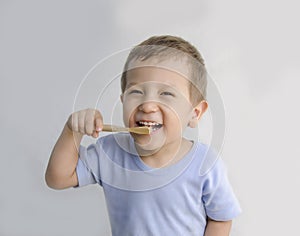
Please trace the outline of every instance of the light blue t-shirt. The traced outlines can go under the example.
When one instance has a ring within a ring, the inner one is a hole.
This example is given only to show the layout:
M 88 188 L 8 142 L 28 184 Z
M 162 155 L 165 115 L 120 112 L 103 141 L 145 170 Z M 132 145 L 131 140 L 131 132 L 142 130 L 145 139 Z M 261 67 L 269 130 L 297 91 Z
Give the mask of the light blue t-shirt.
M 103 187 L 113 236 L 161 236 L 178 235 L 182 236 L 203 235 L 205 229 L 207 217 L 220 221 L 232 220 L 240 213 L 239 205 L 228 181 L 223 163 L 207 146 L 201 143 L 194 143 L 188 154 L 175 164 L 163 168 L 153 169 L 146 165 L 137 154 L 132 137 L 128 134 L 113 134 L 98 139 L 97 143 L 86 148 L 81 145 L 79 156 L 80 156 L 76 170 L 78 176 L 79 186 L 97 183 Z

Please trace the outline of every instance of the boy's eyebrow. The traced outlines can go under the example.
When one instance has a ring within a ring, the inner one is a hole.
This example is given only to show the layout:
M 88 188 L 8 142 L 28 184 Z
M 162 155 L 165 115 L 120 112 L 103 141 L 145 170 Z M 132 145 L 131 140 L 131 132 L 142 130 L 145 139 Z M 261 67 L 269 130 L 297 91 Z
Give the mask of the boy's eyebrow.
M 135 82 L 130 82 L 132 83 L 128 83 L 126 86 L 126 88 L 129 88 L 139 83 Z

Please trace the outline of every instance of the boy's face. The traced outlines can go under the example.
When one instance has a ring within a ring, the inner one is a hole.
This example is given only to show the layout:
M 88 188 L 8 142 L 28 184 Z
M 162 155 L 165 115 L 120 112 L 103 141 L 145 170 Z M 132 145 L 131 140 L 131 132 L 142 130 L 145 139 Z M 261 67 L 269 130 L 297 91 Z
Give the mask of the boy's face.
M 199 111 L 199 107 L 192 107 L 190 100 L 190 85 L 188 80 L 183 76 L 173 71 L 164 68 L 153 66 L 146 66 L 137 68 L 127 71 L 127 77 L 126 88 L 121 97 L 123 104 L 123 117 L 125 125 L 129 127 L 144 126 L 151 126 L 153 131 L 150 135 L 131 134 L 139 148 L 147 152 L 157 152 L 164 146 L 171 144 L 180 143 L 182 138 L 182 133 L 187 126 L 195 127 L 195 125 L 204 111 Z

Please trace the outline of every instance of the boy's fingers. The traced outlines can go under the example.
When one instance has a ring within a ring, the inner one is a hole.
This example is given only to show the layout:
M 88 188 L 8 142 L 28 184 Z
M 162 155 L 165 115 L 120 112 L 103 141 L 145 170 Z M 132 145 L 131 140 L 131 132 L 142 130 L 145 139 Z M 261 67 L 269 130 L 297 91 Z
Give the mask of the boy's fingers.
M 96 118 L 95 121 L 95 131 L 100 132 L 102 130 L 103 126 L 102 119 L 100 118 Z
M 92 135 L 94 130 L 94 112 L 92 111 L 87 111 L 85 118 L 85 131 L 87 135 Z
M 78 117 L 78 129 L 79 129 L 78 131 L 83 134 L 85 134 L 85 112 L 79 112 Z
M 77 113 L 74 113 L 73 115 L 72 113 L 71 120 L 72 131 L 78 132 L 79 131 L 78 128 L 78 117 Z
M 95 129 L 98 133 L 99 132 L 102 130 L 103 124 L 102 117 L 99 111 L 96 111 L 95 116 Z

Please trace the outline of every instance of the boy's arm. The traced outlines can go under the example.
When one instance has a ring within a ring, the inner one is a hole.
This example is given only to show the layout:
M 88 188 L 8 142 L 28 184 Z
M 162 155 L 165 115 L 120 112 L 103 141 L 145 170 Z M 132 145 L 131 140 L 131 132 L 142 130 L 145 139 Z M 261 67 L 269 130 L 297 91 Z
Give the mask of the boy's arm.
M 77 186 L 78 184 L 77 175 L 75 170 L 77 165 L 78 159 L 78 148 L 82 138 L 83 134 L 73 132 L 66 124 L 63 130 L 54 147 L 50 157 L 46 172 L 45 177 L 46 182 L 49 187 L 56 189 L 62 189 L 70 187 Z
M 78 151 L 80 143 L 84 134 L 86 134 L 97 138 L 102 126 L 102 117 L 99 111 L 91 109 L 87 109 L 77 112 L 73 113 L 68 120 L 62 132 L 55 145 L 51 154 L 45 175 L 45 179 L 48 186 L 55 189 L 62 189 L 70 187 L 78 186 L 78 181 L 76 172 L 76 168 L 78 160 Z
M 208 217 L 207 224 L 204 236 L 229 236 L 232 223 L 232 221 L 215 221 L 209 218 Z

